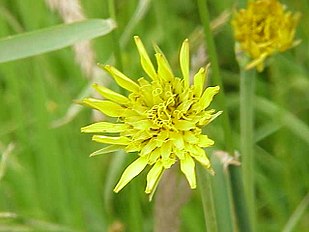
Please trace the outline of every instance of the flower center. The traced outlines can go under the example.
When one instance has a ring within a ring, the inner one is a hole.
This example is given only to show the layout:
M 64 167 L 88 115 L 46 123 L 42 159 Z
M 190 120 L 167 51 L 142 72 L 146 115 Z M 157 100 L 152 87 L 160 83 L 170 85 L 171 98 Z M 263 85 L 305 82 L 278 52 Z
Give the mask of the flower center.
M 176 129 L 173 124 L 173 118 L 172 116 L 175 109 L 175 100 L 173 95 L 171 95 L 167 100 L 158 104 L 154 105 L 151 109 L 146 112 L 147 116 L 148 119 L 152 120 L 153 123 L 157 126 L 161 128 L 163 128 L 171 130 L 176 130 Z

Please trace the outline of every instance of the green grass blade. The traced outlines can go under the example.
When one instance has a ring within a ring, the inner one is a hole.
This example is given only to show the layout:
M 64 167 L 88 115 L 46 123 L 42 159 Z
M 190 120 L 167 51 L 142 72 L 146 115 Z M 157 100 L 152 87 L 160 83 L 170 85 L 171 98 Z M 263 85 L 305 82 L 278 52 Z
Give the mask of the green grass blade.
M 63 24 L 30 32 L 4 38 L 0 40 L 0 62 L 6 62 L 20 59 L 56 50 L 69 46 L 83 40 L 89 40 L 107 34 L 113 30 L 117 26 L 112 19 L 92 19 L 70 24 Z
M 231 206 L 232 200 L 230 194 L 230 190 L 228 182 L 227 170 L 224 166 L 224 158 L 229 155 L 225 152 L 219 151 L 215 151 L 211 157 L 211 162 L 215 171 L 216 175 L 210 178 L 212 184 L 214 204 L 216 215 L 218 230 L 219 232 L 228 231 L 233 231 L 234 226 L 232 221 L 234 216 L 232 213 L 232 204 Z
M 215 205 L 210 176 L 207 173 L 204 167 L 197 165 L 198 181 L 199 188 L 201 193 L 202 204 L 204 213 L 204 217 L 207 231 L 216 232 L 218 231 L 218 227 L 215 209 Z
M 270 117 L 276 118 L 279 112 L 283 113 L 282 114 L 282 118 L 278 118 L 279 122 L 304 141 L 308 144 L 309 144 L 309 129 L 308 125 L 293 114 L 280 107 L 274 103 L 266 99 L 261 97 L 257 97 L 255 102 L 255 106 L 257 110 L 264 113 Z
M 309 205 L 309 193 L 307 193 L 307 194 L 304 198 L 300 203 L 294 212 L 289 219 L 287 223 L 282 231 L 283 232 L 289 232 L 293 231 L 293 229 L 296 225 L 300 219 L 304 214 Z

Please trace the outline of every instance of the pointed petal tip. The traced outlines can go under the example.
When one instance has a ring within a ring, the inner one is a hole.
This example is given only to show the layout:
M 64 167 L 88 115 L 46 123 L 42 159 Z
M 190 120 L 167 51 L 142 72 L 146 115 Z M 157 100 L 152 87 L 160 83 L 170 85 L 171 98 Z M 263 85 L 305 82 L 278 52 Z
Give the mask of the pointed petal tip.
M 105 69 L 104 66 L 106 65 L 99 63 L 97 63 L 97 65 L 100 69 L 104 70 Z
M 208 167 L 207 170 L 208 171 L 210 175 L 215 176 L 216 174 L 213 168 L 212 167 Z
M 107 64 L 108 65 L 102 65 L 102 66 L 105 70 L 110 71 L 112 68 L 112 66 Z
M 75 100 L 73 100 L 74 105 L 75 104 L 84 105 L 84 99 L 81 100 L 79 99 Z
M 99 86 L 99 84 L 97 83 L 93 83 L 92 86 L 92 88 L 97 89 Z

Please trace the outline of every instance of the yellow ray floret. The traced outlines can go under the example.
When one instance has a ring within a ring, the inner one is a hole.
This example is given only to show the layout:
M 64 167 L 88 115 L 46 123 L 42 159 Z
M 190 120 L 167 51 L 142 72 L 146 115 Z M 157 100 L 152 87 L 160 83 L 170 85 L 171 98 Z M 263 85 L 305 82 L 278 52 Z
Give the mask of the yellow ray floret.
M 294 41 L 296 27 L 299 21 L 300 15 L 299 13 L 292 13 L 286 10 L 286 7 L 277 0 L 258 0 L 254 1 L 250 1 L 247 9 L 242 9 L 236 12 L 232 21 L 232 27 L 233 25 L 235 39 L 239 42 L 241 50 L 245 51 L 253 60 L 245 66 L 249 69 L 256 67 L 258 71 L 262 71 L 264 67 L 264 63 L 265 59 L 275 53 L 284 51 L 296 45 L 299 41 Z
M 215 143 L 206 135 L 202 134 L 202 128 L 222 113 L 208 108 L 215 96 L 219 91 L 219 86 L 204 88 L 209 66 L 200 69 L 190 82 L 189 61 L 189 42 L 186 38 L 181 47 L 179 60 L 182 78 L 175 77 L 166 58 L 159 48 L 155 45 L 157 65 L 155 69 L 140 38 L 135 36 L 135 42 L 140 56 L 141 66 L 150 79 L 142 78 L 134 81 L 112 66 L 106 65 L 101 67 L 111 74 L 117 84 L 130 92 L 128 96 L 124 96 L 105 87 L 96 84 L 92 85 L 106 100 L 101 100 L 93 98 L 87 98 L 83 100 L 84 104 L 100 111 L 105 115 L 116 118 L 117 123 L 105 122 L 99 122 L 80 128 L 83 133 L 95 133 L 92 140 L 109 145 L 91 154 L 91 156 L 113 152 L 119 149 L 129 152 L 137 152 L 138 158 L 126 168 L 113 191 L 118 192 L 148 166 L 152 166 L 147 176 L 146 193 L 152 196 L 164 171 L 177 162 L 180 164 L 180 168 L 192 189 L 196 188 L 195 161 L 201 163 L 209 172 L 213 173 L 209 160 L 205 152 L 204 148 L 211 146 Z

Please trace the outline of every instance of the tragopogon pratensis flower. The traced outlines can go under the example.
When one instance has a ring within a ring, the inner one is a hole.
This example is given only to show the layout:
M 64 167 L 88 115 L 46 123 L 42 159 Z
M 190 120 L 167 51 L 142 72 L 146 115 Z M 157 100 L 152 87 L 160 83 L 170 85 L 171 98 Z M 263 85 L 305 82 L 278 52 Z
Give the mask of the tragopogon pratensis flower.
M 134 37 L 140 57 L 141 65 L 150 79 L 140 78 L 135 82 L 115 68 L 109 65 L 102 66 L 114 79 L 119 86 L 129 91 L 128 97 L 121 95 L 105 87 L 94 84 L 93 86 L 106 100 L 90 98 L 83 99 L 83 103 L 100 111 L 105 115 L 116 118 L 116 122 L 98 122 L 82 128 L 81 132 L 102 134 L 93 136 L 94 141 L 110 145 L 94 153 L 94 155 L 112 152 L 119 149 L 129 152 L 137 152 L 138 158 L 126 168 L 113 191 L 118 192 L 147 166 L 152 166 L 147 176 L 147 184 L 145 192 L 152 195 L 164 170 L 170 168 L 175 162 L 180 162 L 180 168 L 186 177 L 192 189 L 196 188 L 195 160 L 199 162 L 212 173 L 211 165 L 203 148 L 213 145 L 214 141 L 209 139 L 207 135 L 202 134 L 202 127 L 208 124 L 222 112 L 215 113 L 214 109 L 207 110 L 214 96 L 219 90 L 219 86 L 204 88 L 208 69 L 201 68 L 195 75 L 191 85 L 189 75 L 189 48 L 188 39 L 183 42 L 180 52 L 180 65 L 183 78 L 175 77 L 167 60 L 158 47 L 156 49 L 157 71 L 154 67 L 139 37 Z
M 249 69 L 256 67 L 258 71 L 262 71 L 264 67 L 264 62 L 267 57 L 277 52 L 282 52 L 296 45 L 300 41 L 294 41 L 295 32 L 300 16 L 299 12 L 292 14 L 291 12 L 286 10 L 286 7 L 276 0 L 257 0 L 255 1 L 251 1 L 246 9 L 242 9 L 235 13 L 232 23 L 235 38 L 240 44 L 240 49 L 246 52 L 253 60 L 245 67 Z

